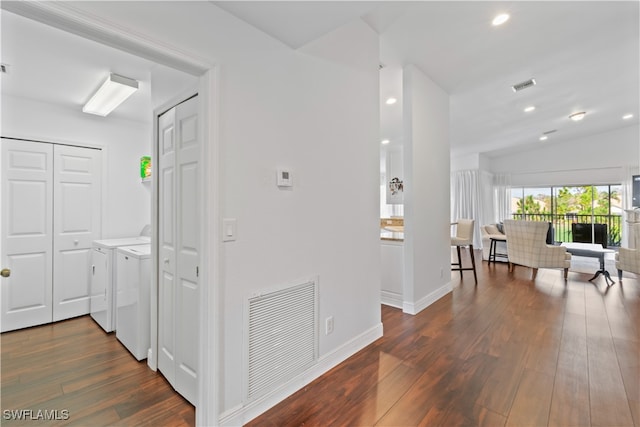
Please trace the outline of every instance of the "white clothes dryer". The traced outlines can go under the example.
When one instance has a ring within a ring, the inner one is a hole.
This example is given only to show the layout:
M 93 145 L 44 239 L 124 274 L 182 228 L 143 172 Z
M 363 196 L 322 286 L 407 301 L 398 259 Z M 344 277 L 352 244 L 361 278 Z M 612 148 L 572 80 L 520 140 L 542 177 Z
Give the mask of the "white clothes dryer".
M 150 237 L 141 235 L 133 237 L 112 239 L 96 240 L 93 243 L 92 258 L 92 271 L 90 295 L 90 316 L 107 332 L 111 332 L 115 330 L 116 324 L 115 282 L 116 276 L 116 257 L 115 252 L 117 248 L 121 246 L 144 245 L 149 245 L 150 241 Z
M 150 311 L 151 253 L 150 245 L 137 245 L 139 246 L 118 247 L 117 252 L 117 274 L 116 283 L 117 291 L 116 302 L 117 306 L 116 323 L 116 337 L 133 355 L 138 360 L 146 359 L 150 344 Z

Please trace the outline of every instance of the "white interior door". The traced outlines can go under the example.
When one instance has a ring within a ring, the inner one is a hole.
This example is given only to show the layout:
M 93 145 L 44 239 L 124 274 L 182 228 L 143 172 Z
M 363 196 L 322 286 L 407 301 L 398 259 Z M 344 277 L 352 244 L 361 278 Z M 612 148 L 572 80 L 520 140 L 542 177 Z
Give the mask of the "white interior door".
M 176 106 L 177 178 L 177 252 L 177 268 L 176 346 L 179 350 L 176 354 L 176 387 L 186 399 L 195 404 L 197 396 L 197 382 L 199 298 L 198 280 L 199 270 L 199 214 L 198 161 L 200 153 L 198 130 L 197 99 L 195 98 Z
M 158 368 L 172 385 L 175 389 L 175 316 L 174 312 L 175 300 L 175 273 L 176 267 L 175 244 L 175 212 L 176 208 L 175 193 L 175 108 L 162 115 L 159 119 L 159 141 L 158 153 L 159 157 L 158 192 L 158 254 L 158 279 L 159 283 L 158 298 Z
M 55 145 L 54 150 L 54 246 L 53 251 L 54 271 L 53 294 L 53 322 L 85 314 L 90 312 L 92 242 L 100 237 L 101 211 L 101 150 L 61 145 Z
M 2 239 L 1 268 L 11 269 L 10 277 L 0 279 L 1 296 L 2 300 L 1 332 L 52 322 L 52 209 L 53 203 L 52 188 L 53 146 L 49 144 L 33 143 L 2 138 Z
M 159 221 L 159 298 L 158 343 L 159 349 L 158 368 L 178 392 L 195 405 L 197 394 L 198 329 L 199 261 L 199 217 L 198 188 L 200 141 L 198 133 L 197 98 L 193 98 L 180 104 L 161 116 L 159 122 L 159 175 L 158 179 Z

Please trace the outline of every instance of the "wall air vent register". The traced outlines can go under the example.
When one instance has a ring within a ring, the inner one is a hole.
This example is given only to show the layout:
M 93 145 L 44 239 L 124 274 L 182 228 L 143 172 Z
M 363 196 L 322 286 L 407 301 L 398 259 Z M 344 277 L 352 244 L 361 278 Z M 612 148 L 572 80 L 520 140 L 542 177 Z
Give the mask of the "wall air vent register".
M 532 78 L 531 79 L 515 84 L 511 87 L 514 92 L 518 92 L 536 85 L 536 80 Z
M 249 402 L 271 391 L 275 388 L 316 363 L 318 358 L 318 330 L 317 277 L 300 284 L 253 296 L 248 299 L 245 317 L 246 344 L 245 361 L 247 367 L 245 381 L 245 397 Z

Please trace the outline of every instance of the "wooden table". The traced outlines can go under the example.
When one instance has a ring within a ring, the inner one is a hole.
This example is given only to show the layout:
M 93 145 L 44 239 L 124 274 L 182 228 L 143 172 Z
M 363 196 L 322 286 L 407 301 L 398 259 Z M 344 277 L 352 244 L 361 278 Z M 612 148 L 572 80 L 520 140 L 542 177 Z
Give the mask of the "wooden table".
M 589 281 L 593 281 L 595 279 L 601 274 L 604 276 L 608 286 L 615 283 L 611 278 L 609 273 L 605 268 L 605 262 L 604 258 L 607 253 L 614 253 L 614 250 L 603 248 L 601 244 L 595 244 L 571 242 L 564 242 L 560 245 L 565 247 L 570 254 L 578 256 L 598 258 L 600 262 L 600 268 Z

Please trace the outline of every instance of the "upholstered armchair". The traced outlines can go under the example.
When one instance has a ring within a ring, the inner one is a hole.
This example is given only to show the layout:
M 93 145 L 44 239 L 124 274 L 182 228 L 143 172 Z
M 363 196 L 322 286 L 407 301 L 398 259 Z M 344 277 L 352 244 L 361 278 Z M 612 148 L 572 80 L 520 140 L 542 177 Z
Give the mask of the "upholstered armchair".
M 566 248 L 559 246 L 550 245 L 546 243 L 549 223 L 545 222 L 513 220 L 504 220 L 504 228 L 507 240 L 507 249 L 509 264 L 509 271 L 513 271 L 514 265 L 519 265 L 532 268 L 532 279 L 536 278 L 538 268 L 562 268 L 564 271 L 564 277 L 566 280 L 571 261 L 571 254 L 567 253 Z
M 630 230 L 630 234 L 634 239 L 636 241 L 629 244 L 635 247 L 635 249 L 621 247 L 616 255 L 616 267 L 618 271 L 618 277 L 621 282 L 623 271 L 631 272 L 636 274 L 640 274 L 640 223 L 634 223 L 629 226 L 634 228 Z

